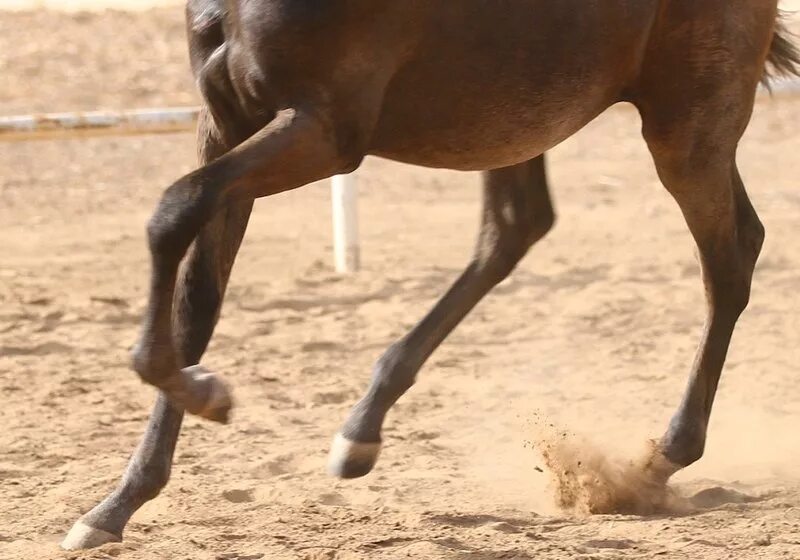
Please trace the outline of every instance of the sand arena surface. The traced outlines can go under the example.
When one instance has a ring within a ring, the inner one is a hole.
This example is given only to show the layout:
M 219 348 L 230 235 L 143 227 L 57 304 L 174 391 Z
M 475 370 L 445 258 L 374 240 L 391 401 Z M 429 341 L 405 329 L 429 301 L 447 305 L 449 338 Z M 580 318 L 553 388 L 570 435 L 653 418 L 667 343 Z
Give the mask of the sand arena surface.
M 375 472 L 365 479 L 339 483 L 323 473 L 328 442 L 351 404 L 358 398 L 381 351 L 422 316 L 468 261 L 480 209 L 476 175 L 431 171 L 369 158 L 360 173 L 364 271 L 346 280 L 332 274 L 328 185 L 320 184 L 258 202 L 234 275 L 221 322 L 205 362 L 231 382 L 239 406 L 229 427 L 187 419 L 169 487 L 132 519 L 123 542 L 85 553 L 61 553 L 56 544 L 76 519 L 114 486 L 144 427 L 154 396 L 127 368 L 127 350 L 134 340 L 145 297 L 147 262 L 142 228 L 163 188 L 194 165 L 194 139 L 187 135 L 4 145 L 0 153 L 0 471 L 0 559 L 14 559 L 420 559 L 800 559 L 800 349 L 800 250 L 796 244 L 800 222 L 800 98 L 760 99 L 740 152 L 741 170 L 768 232 L 751 303 L 737 330 L 718 396 L 705 459 L 677 477 L 674 491 L 688 509 L 662 516 L 587 516 L 579 499 L 568 512 L 557 508 L 544 461 L 531 445 L 543 420 L 566 434 L 561 462 L 579 461 L 614 480 L 650 437 L 660 434 L 682 391 L 703 320 L 703 295 L 692 242 L 676 206 L 657 181 L 631 109 L 615 108 L 551 153 L 551 176 L 559 219 L 556 229 L 467 320 L 425 366 L 417 386 L 399 403 L 387 422 L 385 451 Z M 40 11 L 0 15 L 0 115 L 33 111 L 178 105 L 197 102 L 185 59 L 180 6 L 136 13 L 71 14 Z

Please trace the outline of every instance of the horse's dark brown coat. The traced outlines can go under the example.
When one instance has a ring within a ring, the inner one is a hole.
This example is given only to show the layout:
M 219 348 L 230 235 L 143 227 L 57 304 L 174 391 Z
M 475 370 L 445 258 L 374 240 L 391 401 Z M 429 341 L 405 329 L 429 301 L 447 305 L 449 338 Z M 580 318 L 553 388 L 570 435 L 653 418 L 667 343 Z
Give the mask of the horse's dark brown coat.
M 662 182 L 678 203 L 698 246 L 708 301 L 708 317 L 684 399 L 657 447 L 653 464 L 669 466 L 663 477 L 701 458 L 713 399 L 736 320 L 747 304 L 752 273 L 765 231 L 749 201 L 735 163 L 736 147 L 750 117 L 757 86 L 770 66 L 776 73 L 797 73 L 800 56 L 778 24 L 777 0 L 274 0 L 189 0 L 187 8 L 191 65 L 207 104 L 199 127 L 200 167 L 168 188 L 147 229 L 153 261 L 150 302 L 134 360 L 135 371 L 161 391 L 146 434 L 117 490 L 82 519 L 85 524 L 119 537 L 130 516 L 165 485 L 184 409 L 218 421 L 227 420 L 228 405 L 208 408 L 212 390 L 223 388 L 216 378 L 198 378 L 180 368 L 198 363 L 212 334 L 233 262 L 254 200 L 357 168 L 364 156 L 373 154 L 420 165 L 484 171 L 484 213 L 474 259 L 449 291 L 411 332 L 391 346 L 377 362 L 370 388 L 346 421 L 340 435 L 354 444 L 379 442 L 382 422 L 390 406 L 410 387 L 425 360 L 492 287 L 508 275 L 533 243 L 545 235 L 555 221 L 544 170 L 544 152 L 576 132 L 612 104 L 627 100 L 641 111 L 643 131 Z M 336 470 L 343 476 L 361 476 L 372 468 L 375 457 L 344 456 Z

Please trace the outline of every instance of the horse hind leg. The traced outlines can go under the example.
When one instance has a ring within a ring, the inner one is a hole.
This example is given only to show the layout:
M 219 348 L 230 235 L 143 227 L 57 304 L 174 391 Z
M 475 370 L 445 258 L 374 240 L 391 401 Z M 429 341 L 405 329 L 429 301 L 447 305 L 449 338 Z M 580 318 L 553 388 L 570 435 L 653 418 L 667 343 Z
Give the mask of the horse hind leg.
M 433 308 L 408 334 L 388 348 L 375 365 L 372 380 L 366 394 L 354 407 L 334 441 L 330 451 L 328 469 L 331 474 L 344 478 L 352 478 L 366 475 L 376 463 L 381 446 L 381 430 L 384 419 L 390 408 L 412 385 L 420 368 L 447 336 L 493 287 L 507 277 L 533 244 L 540 239 L 552 228 L 555 217 L 550 198 L 543 155 L 531 161 L 484 173 L 484 198 L 482 224 L 473 260 L 459 278 Z
M 717 100 L 708 100 L 701 105 L 678 99 L 660 106 L 647 105 L 642 112 L 644 134 L 662 182 L 678 204 L 697 245 L 707 303 L 706 321 L 684 396 L 656 450 L 649 466 L 663 480 L 701 458 L 704 450 L 708 424 L 717 387 L 737 320 L 748 304 L 753 271 L 764 240 L 764 229 L 747 195 L 735 161 L 736 147 L 751 114 L 757 76 L 740 78 L 722 77 Z

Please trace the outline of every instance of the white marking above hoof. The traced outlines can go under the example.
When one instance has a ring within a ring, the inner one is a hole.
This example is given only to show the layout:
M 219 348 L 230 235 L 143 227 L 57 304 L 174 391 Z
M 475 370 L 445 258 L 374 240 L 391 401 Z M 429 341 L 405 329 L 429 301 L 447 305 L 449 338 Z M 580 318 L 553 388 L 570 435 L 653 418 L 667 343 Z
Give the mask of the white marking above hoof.
M 367 443 L 355 442 L 337 433 L 332 442 L 328 463 L 328 472 L 332 475 L 341 478 L 356 478 L 365 475 L 371 471 L 377 461 L 381 448 L 381 442 Z
M 121 542 L 121 538 L 111 533 L 98 529 L 92 527 L 79 520 L 73 526 L 64 539 L 61 544 L 61 548 L 65 550 L 81 550 L 94 548 L 112 542 Z

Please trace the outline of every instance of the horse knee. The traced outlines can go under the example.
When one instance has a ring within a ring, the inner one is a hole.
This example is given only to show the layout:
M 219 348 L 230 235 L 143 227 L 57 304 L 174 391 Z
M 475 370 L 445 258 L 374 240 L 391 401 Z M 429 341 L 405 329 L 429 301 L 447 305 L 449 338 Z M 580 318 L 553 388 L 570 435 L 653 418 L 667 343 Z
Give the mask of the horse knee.
M 186 252 L 202 226 L 210 219 L 217 204 L 216 189 L 200 181 L 195 181 L 193 173 L 176 182 L 165 190 L 157 208 L 147 225 L 147 236 L 150 249 L 154 256 L 181 259 Z
M 742 253 L 742 257 L 745 265 L 751 274 L 755 267 L 756 262 L 760 254 L 765 240 L 766 232 L 765 227 L 752 207 L 748 207 L 744 213 L 744 217 L 739 219 L 738 240 Z
M 540 240 L 555 226 L 555 214 L 551 207 L 540 209 L 530 217 L 496 233 L 482 233 L 478 248 L 473 264 L 478 270 L 487 275 L 494 284 L 499 283 L 509 276 L 534 244 Z
M 747 308 L 750 298 L 753 272 L 765 238 L 765 229 L 752 207 L 740 213 L 737 222 L 734 256 L 726 261 L 724 266 L 716 265 L 718 270 L 712 271 L 712 296 L 716 308 L 723 306 L 737 318 Z

